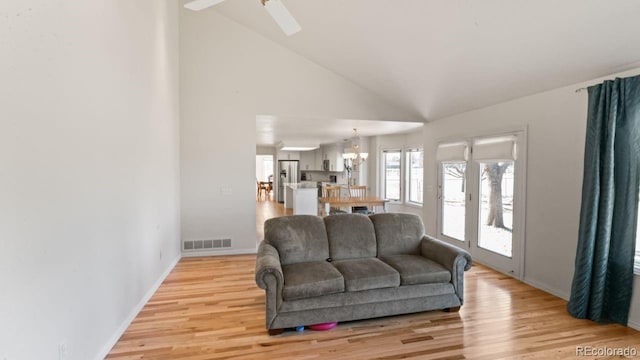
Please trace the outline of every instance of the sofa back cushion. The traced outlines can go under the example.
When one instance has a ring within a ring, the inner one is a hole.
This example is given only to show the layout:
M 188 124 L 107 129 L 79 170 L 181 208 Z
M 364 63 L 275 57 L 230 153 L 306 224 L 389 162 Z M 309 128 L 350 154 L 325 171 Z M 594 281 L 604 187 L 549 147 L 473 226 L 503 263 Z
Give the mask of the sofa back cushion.
M 323 219 L 319 216 L 307 215 L 294 215 L 289 216 L 274 218 L 266 220 L 264 226 L 265 242 L 275 247 L 278 251 L 281 264 L 285 265 L 313 261 L 325 261 L 329 256 L 329 248 L 325 226 Z
M 374 226 L 377 243 L 377 257 L 403 254 L 418 255 L 421 253 L 421 240 L 424 233 L 424 226 L 420 217 L 412 214 L 388 213 L 382 213 L 369 216 Z
M 324 218 L 329 244 L 330 257 L 335 260 L 355 259 L 376 257 L 377 250 L 376 243 L 376 237 L 373 224 L 368 216 L 360 214 L 338 214 L 329 216 Z

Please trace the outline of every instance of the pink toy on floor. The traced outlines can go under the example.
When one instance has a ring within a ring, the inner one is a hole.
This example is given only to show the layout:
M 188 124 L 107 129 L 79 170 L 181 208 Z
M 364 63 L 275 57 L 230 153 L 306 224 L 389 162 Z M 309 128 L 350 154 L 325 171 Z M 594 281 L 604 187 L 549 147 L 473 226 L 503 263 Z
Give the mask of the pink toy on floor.
M 333 322 L 329 323 L 317 324 L 308 326 L 310 329 L 318 331 L 322 331 L 331 329 L 335 327 L 339 323 L 335 322 Z

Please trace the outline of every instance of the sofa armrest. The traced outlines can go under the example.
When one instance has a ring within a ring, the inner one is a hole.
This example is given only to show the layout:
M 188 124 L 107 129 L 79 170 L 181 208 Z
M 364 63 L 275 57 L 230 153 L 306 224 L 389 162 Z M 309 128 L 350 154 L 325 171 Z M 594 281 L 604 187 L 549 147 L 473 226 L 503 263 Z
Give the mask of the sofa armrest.
M 423 256 L 435 261 L 446 267 L 447 269 L 451 270 L 455 267 L 456 263 L 462 261 L 464 266 L 464 272 L 470 269 L 472 265 L 472 260 L 471 256 L 467 251 L 432 237 L 428 235 L 424 235 L 421 244 L 421 252 Z
M 267 289 L 267 285 L 268 283 L 265 278 L 269 274 L 273 275 L 276 278 L 279 288 L 282 288 L 284 281 L 283 273 L 278 252 L 276 248 L 262 241 L 259 246 L 256 259 L 255 278 L 256 284 L 262 289 Z
M 262 289 L 265 289 L 266 327 L 270 329 L 271 325 L 277 314 L 277 311 L 281 306 L 283 298 L 282 296 L 284 284 L 284 277 L 280 261 L 279 253 L 276 248 L 262 241 L 259 246 L 256 260 L 255 277 L 256 284 Z
M 421 242 L 421 255 L 442 265 L 451 272 L 452 282 L 457 295 L 462 305 L 463 302 L 464 284 L 464 272 L 470 269 L 472 265 L 472 260 L 471 256 L 467 251 L 427 235 L 424 235 Z

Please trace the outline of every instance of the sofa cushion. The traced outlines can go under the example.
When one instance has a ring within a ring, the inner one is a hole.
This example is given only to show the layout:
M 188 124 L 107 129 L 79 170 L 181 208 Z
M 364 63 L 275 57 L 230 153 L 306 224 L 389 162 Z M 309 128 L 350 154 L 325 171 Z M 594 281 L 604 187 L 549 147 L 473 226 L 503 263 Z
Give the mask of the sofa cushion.
M 395 269 L 376 258 L 369 258 L 365 259 L 339 260 L 332 263 L 344 277 L 345 291 L 358 291 L 381 288 L 396 287 L 400 286 L 400 279 L 399 274 Z
M 313 261 L 325 261 L 329 256 L 329 249 L 326 231 L 323 219 L 319 216 L 305 215 L 295 215 L 269 219 L 265 221 L 264 225 L 265 241 L 277 249 L 280 259 L 282 265 Z
M 412 214 L 388 213 L 382 213 L 369 216 L 374 226 L 377 244 L 377 256 L 379 257 L 402 254 L 420 255 L 421 251 L 421 240 L 424 233 L 424 226 L 420 217 Z
M 401 285 L 429 284 L 436 283 L 449 283 L 451 280 L 451 273 L 444 267 L 436 262 L 418 255 L 392 255 L 383 257 L 380 259 L 392 267 L 400 273 Z
M 375 234 L 373 224 L 368 216 L 360 214 L 340 214 L 328 216 L 324 218 L 329 244 L 330 257 L 335 260 L 366 258 L 375 257 L 377 252 Z
M 293 300 L 344 292 L 345 287 L 343 277 L 339 271 L 329 263 L 325 261 L 310 262 L 291 264 L 282 266 L 284 281 L 283 296 L 284 300 Z

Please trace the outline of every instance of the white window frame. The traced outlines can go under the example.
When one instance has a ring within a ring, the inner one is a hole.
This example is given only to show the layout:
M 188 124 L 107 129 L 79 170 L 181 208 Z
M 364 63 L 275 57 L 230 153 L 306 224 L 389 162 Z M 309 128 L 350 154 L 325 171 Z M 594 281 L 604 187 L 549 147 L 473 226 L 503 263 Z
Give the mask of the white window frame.
M 461 245 L 459 243 L 467 243 L 466 234 L 466 225 L 465 228 L 465 236 L 461 239 L 454 237 L 450 234 L 444 233 L 444 208 L 443 210 L 445 193 L 444 180 L 445 173 L 443 167 L 447 164 L 465 164 L 465 172 L 468 171 L 468 161 L 455 161 L 437 161 L 437 170 L 438 178 L 437 182 L 438 186 L 438 194 L 437 199 L 438 203 L 437 216 L 438 237 L 448 240 L 453 244 Z M 463 181 L 465 182 L 464 189 L 465 207 L 466 209 L 467 193 L 466 175 Z M 467 218 L 465 211 L 465 225 Z
M 381 148 L 379 154 L 380 162 L 379 160 L 380 168 L 379 177 L 380 181 L 379 194 L 381 198 L 386 198 L 386 174 L 385 153 L 392 152 L 396 152 L 400 154 L 399 193 L 399 199 L 397 200 L 389 199 L 389 203 L 399 205 L 422 208 L 424 200 L 424 189 L 422 190 L 423 194 L 421 203 L 410 201 L 409 192 L 409 186 L 410 176 L 406 173 L 410 170 L 407 159 L 407 154 L 411 151 L 420 151 L 424 154 L 423 146 L 398 146 L 396 147 L 389 147 Z M 422 186 L 424 187 L 424 158 L 423 161 L 423 182 Z
M 405 199 L 404 203 L 411 206 L 422 207 L 424 202 L 424 152 L 422 147 L 408 147 L 404 149 L 403 160 L 405 163 L 405 180 L 403 183 L 404 187 Z M 422 184 L 419 184 L 422 189 L 422 197 L 419 202 L 411 200 L 411 168 L 409 159 L 410 155 L 415 152 L 419 152 L 423 154 L 422 173 Z
M 386 198 L 386 174 L 387 176 L 386 167 L 386 158 L 385 153 L 392 152 L 398 152 L 400 155 L 399 183 L 399 199 L 388 199 L 390 203 L 395 204 L 402 204 L 404 200 L 403 192 L 403 186 L 404 176 L 403 172 L 404 167 L 403 156 L 404 152 L 401 147 L 391 147 L 385 148 L 380 150 L 381 168 L 381 175 L 380 173 L 381 183 L 380 192 L 382 198 Z
M 522 280 L 524 272 L 524 265 L 526 241 L 525 235 L 527 174 L 527 138 L 528 126 L 522 127 L 513 127 L 497 130 L 483 132 L 460 134 L 459 136 L 439 139 L 438 144 L 447 143 L 451 144 L 462 143 L 468 144 L 473 149 L 473 140 L 485 138 L 495 138 L 505 136 L 518 136 L 519 149 L 517 154 L 519 163 L 516 168 L 519 173 L 518 189 L 514 189 L 514 197 L 517 192 L 519 200 L 513 211 L 519 214 L 516 221 L 514 216 L 514 236 L 518 236 L 519 242 L 517 248 L 514 243 L 512 258 L 516 261 L 509 268 L 498 265 L 485 264 L 499 271 Z M 472 205 L 470 210 L 465 218 L 465 246 L 477 248 L 477 236 L 475 226 L 478 216 L 478 208 Z M 437 236 L 454 245 L 459 246 L 461 241 L 442 235 L 442 220 L 441 196 L 439 187 L 438 193 L 438 202 L 436 219 L 437 229 Z M 472 165 L 476 160 L 472 156 L 467 162 L 467 169 L 468 175 L 474 178 L 478 177 L 476 166 Z M 466 194 L 467 202 L 477 200 L 469 200 L 470 196 L 476 199 L 479 189 L 471 189 L 467 183 Z M 438 187 L 442 179 L 441 162 L 448 160 L 436 161 Z M 471 239 L 474 239 L 474 245 L 471 244 Z

